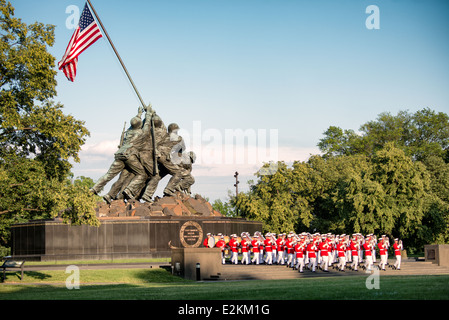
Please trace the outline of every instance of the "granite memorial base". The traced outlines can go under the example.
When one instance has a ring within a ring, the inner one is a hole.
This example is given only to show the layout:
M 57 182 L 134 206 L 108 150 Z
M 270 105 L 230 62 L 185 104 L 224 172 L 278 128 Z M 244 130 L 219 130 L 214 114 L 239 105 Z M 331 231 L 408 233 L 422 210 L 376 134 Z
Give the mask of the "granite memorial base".
M 16 259 L 23 259 L 29 261 L 89 260 L 108 260 L 146 258 L 171 258 L 173 248 L 201 248 L 207 233 L 229 235 L 234 233 L 239 235 L 243 232 L 254 233 L 263 229 L 262 223 L 238 218 L 229 218 L 217 216 L 200 217 L 190 216 L 131 216 L 127 217 L 104 217 L 100 218 L 101 225 L 97 227 L 84 225 L 80 226 L 67 225 L 58 219 L 34 221 L 13 225 L 11 229 L 12 243 L 11 255 Z
M 172 249 L 171 265 L 174 274 L 190 280 L 196 280 L 198 281 L 210 278 L 221 273 L 221 248 L 181 248 L 179 249 Z
M 449 266 L 449 247 L 448 243 L 443 245 L 426 245 L 424 246 L 425 256 L 425 261 L 429 261 L 434 263 L 440 266 Z

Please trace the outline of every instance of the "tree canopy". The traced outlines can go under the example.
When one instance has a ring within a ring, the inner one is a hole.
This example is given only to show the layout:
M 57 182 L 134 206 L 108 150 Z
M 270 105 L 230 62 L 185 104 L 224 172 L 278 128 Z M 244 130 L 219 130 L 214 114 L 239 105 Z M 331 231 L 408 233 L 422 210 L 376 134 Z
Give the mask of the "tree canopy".
M 56 95 L 56 82 L 55 59 L 47 50 L 54 42 L 54 26 L 37 22 L 28 25 L 14 16 L 14 8 L 4 0 L 0 0 L 0 245 L 6 245 L 8 241 L 7 231 L 11 223 L 38 218 L 48 218 L 60 215 L 68 222 L 98 224 L 95 214 L 96 198 L 88 192 L 88 187 L 80 180 L 72 182 L 70 159 L 79 162 L 78 154 L 90 133 L 83 122 L 63 113 L 63 105 L 52 100 Z
M 360 134 L 350 129 L 344 130 L 338 127 L 334 126 L 329 127 L 318 144 L 318 146 L 325 156 L 348 155 L 359 154 L 372 155 L 377 151 L 383 148 L 386 143 L 390 142 L 404 151 L 406 155 L 411 157 L 415 160 L 422 161 L 428 157 L 433 156 L 441 157 L 447 162 L 449 162 L 449 116 L 441 112 L 435 112 L 427 107 L 412 114 L 407 111 L 401 111 L 395 116 L 388 113 L 381 113 L 375 121 L 370 121 L 362 125 L 359 130 Z

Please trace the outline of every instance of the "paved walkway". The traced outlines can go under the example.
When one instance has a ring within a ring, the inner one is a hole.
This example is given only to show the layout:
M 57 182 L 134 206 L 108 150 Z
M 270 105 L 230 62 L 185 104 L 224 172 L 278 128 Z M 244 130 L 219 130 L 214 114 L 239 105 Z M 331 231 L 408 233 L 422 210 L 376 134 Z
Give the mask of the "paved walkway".
M 261 280 L 284 279 L 309 278 L 314 277 L 349 276 L 362 275 L 366 274 L 364 268 L 359 268 L 359 272 L 348 269 L 342 272 L 332 268 L 325 272 L 317 268 L 315 273 L 305 268 L 303 274 L 297 271 L 282 265 L 235 265 L 227 264 L 222 266 L 222 270 L 220 274 L 211 276 L 210 280 Z M 420 261 L 413 259 L 405 259 L 401 265 L 401 270 L 395 270 L 387 266 L 385 271 L 380 270 L 380 275 L 436 275 L 449 274 L 449 267 L 445 267 L 439 266 L 430 262 Z M 389 265 L 392 266 L 396 260 L 389 258 Z M 377 267 L 379 261 L 374 265 Z

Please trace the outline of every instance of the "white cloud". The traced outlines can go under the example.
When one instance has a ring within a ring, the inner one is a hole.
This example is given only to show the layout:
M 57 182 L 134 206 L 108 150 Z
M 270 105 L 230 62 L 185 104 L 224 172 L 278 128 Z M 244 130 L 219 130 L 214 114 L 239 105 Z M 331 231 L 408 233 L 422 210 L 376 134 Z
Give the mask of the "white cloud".
M 119 140 L 106 140 L 98 143 L 92 144 L 85 144 L 82 148 L 82 150 L 80 154 L 83 158 L 87 158 L 86 159 L 90 157 L 94 158 L 96 157 L 105 158 L 105 157 L 109 158 L 113 157 L 114 153 L 118 150 Z

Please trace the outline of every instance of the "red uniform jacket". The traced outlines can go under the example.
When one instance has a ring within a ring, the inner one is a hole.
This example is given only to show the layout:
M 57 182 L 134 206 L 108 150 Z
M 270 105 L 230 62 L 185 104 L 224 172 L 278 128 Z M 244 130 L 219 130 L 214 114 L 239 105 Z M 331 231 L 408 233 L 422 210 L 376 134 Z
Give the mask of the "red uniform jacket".
M 341 243 L 340 243 L 337 245 L 338 257 L 345 257 L 345 245 Z
M 370 256 L 372 255 L 371 248 L 368 243 L 365 243 L 363 246 L 365 250 L 365 256 Z
M 231 239 L 229 243 L 229 245 L 231 249 L 232 252 L 238 252 L 238 244 L 237 240 Z
M 287 248 L 287 254 L 293 254 L 294 250 L 293 245 L 293 241 L 291 240 L 287 240 L 286 246 Z
M 386 255 L 386 249 L 384 247 L 383 242 L 380 242 L 378 245 L 379 251 L 381 256 L 382 255 Z
M 401 252 L 400 247 L 398 244 L 394 243 L 393 246 L 395 254 L 395 256 L 401 256 Z
M 302 244 L 301 243 L 297 243 L 294 248 L 296 256 L 296 258 L 303 258 L 304 248 L 301 247 Z
M 255 253 L 259 253 L 259 247 L 258 240 L 254 239 L 251 243 L 253 247 L 253 252 Z
M 321 242 L 319 246 L 320 251 L 320 255 L 323 256 L 328 256 L 328 252 L 329 246 L 326 242 Z
M 285 248 L 284 247 L 285 242 L 284 241 L 282 238 L 278 238 L 276 241 L 277 245 L 277 251 L 284 251 Z
M 269 238 L 265 239 L 264 244 L 265 242 L 265 250 L 268 252 L 272 252 L 272 248 L 271 239 L 267 239 Z
M 223 252 L 226 245 L 225 241 L 223 240 L 219 240 L 218 242 L 217 240 L 216 247 L 221 248 L 221 252 L 222 250 Z
M 315 249 L 316 251 L 316 246 L 312 243 L 310 243 L 307 247 L 307 251 L 309 259 L 310 258 L 316 258 L 316 254 Z
M 352 241 L 351 242 L 350 247 L 352 255 L 353 256 L 358 256 L 358 250 L 356 244 L 356 242 Z
M 249 247 L 250 243 L 249 240 L 243 240 L 241 243 L 242 252 L 247 252 L 249 251 Z

